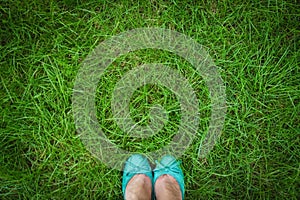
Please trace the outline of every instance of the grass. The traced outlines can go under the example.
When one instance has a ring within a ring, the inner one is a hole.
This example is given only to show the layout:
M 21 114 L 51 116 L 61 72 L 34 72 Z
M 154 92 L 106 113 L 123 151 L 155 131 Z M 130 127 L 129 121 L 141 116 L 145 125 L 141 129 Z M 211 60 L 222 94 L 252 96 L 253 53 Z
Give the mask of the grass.
M 82 60 L 102 41 L 124 31 L 142 27 L 157 27 L 168 28 L 188 35 L 207 48 L 220 70 L 221 75 L 226 85 L 227 111 L 224 129 L 219 142 L 205 159 L 197 159 L 197 149 L 203 135 L 207 130 L 210 111 L 210 101 L 207 89 L 200 75 L 195 74 L 189 63 L 167 52 L 148 50 L 133 52 L 117 59 L 100 79 L 97 94 L 97 115 L 99 123 L 107 135 L 119 146 L 128 150 L 140 152 L 152 151 L 168 143 L 176 128 L 180 115 L 176 98 L 167 88 L 149 85 L 139 88 L 132 97 L 131 111 L 133 119 L 145 123 L 147 119 L 149 106 L 156 103 L 163 104 L 171 117 L 161 134 L 150 139 L 135 140 L 124 135 L 111 118 L 110 103 L 113 86 L 124 73 L 141 63 L 162 62 L 184 74 L 192 85 L 200 102 L 201 116 L 199 131 L 199 138 L 195 140 L 182 157 L 186 186 L 186 199 L 295 199 L 299 198 L 300 142 L 300 109 L 299 28 L 300 8 L 296 1 L 271 0 L 262 2 L 252 1 L 201 1 L 197 3 L 190 1 L 143 1 L 139 3 L 132 1 L 109 2 L 85 1 L 81 3 L 71 0 L 57 1 L 12 1 L 2 0 L 0 4 L 0 76 L 1 80 L 0 89 L 0 199 L 121 199 L 121 172 L 109 168 L 92 156 L 85 148 L 76 132 L 72 113 L 71 102 L 74 81 Z

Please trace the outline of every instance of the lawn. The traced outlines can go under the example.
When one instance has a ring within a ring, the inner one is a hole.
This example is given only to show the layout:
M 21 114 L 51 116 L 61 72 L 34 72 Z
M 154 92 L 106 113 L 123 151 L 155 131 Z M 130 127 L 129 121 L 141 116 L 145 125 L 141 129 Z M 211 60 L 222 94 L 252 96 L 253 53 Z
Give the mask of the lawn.
M 112 93 L 116 84 L 125 73 L 142 64 L 151 63 L 162 63 L 184 75 L 192 86 L 199 101 L 200 119 L 197 136 L 181 157 L 186 186 L 186 199 L 299 199 L 300 177 L 300 60 L 300 4 L 295 0 L 241 1 L 164 1 L 160 0 L 142 1 L 78 1 L 74 0 L 42 1 L 0 0 L 0 187 L 0 199 L 122 199 L 121 182 L 122 173 L 105 165 L 88 151 L 81 140 L 75 126 L 72 108 L 72 99 L 74 83 L 82 62 L 97 45 L 117 34 L 137 28 L 156 27 L 174 30 L 190 37 L 205 47 L 217 66 L 226 87 L 226 97 L 227 111 L 221 137 L 210 153 L 204 158 L 198 158 L 199 145 L 207 133 L 211 110 L 210 94 L 201 74 L 196 73 L 192 65 L 180 57 L 167 51 L 151 49 L 138 50 L 119 57 L 111 64 L 99 79 L 96 95 L 97 117 L 100 126 L 110 140 L 121 148 L 133 152 L 151 152 L 168 144 L 178 129 L 181 114 L 178 100 L 169 88 L 148 84 L 137 89 L 131 98 L 130 105 L 130 113 L 133 120 L 143 125 L 149 123 L 149 108 L 156 103 L 162 105 L 168 113 L 168 121 L 160 132 L 149 138 L 138 139 L 130 137 L 119 128 L 112 114 L 111 107 Z

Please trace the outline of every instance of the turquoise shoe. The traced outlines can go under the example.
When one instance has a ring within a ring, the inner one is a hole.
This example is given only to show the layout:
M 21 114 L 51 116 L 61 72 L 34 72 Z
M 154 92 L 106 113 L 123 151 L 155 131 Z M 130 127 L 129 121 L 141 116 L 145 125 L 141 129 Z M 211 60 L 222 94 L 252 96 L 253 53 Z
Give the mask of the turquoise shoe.
M 126 187 L 128 183 L 132 178 L 134 175 L 139 174 L 144 174 L 150 178 L 152 184 L 153 182 L 153 177 L 151 167 L 146 157 L 139 154 L 134 154 L 128 158 L 125 164 L 123 172 L 122 185 L 122 190 L 124 198 L 125 200 L 125 193 Z M 152 192 L 153 190 L 153 184 L 152 186 Z
M 173 156 L 169 155 L 167 155 L 163 157 L 160 162 L 157 162 L 156 160 L 156 167 L 153 171 L 154 173 L 154 184 L 152 185 L 155 185 L 156 180 L 161 176 L 165 174 L 172 176 L 178 183 L 179 184 L 182 196 L 182 200 L 184 199 L 184 194 L 185 190 L 184 185 L 184 176 L 181 168 L 180 167 L 180 162 L 176 160 Z

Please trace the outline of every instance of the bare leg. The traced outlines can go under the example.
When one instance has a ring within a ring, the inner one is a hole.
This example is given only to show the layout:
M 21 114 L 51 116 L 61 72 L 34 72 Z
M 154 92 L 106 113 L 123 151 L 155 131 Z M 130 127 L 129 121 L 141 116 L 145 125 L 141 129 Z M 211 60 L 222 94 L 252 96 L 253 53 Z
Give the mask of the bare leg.
M 155 189 L 156 199 L 159 200 L 180 200 L 182 199 L 181 192 L 178 182 L 171 176 L 166 174 L 161 176 L 156 180 L 155 187 L 154 185 Z
M 129 181 L 127 187 L 126 186 L 125 199 L 128 200 L 151 200 L 152 185 L 151 181 L 149 177 L 143 174 L 137 174 Z

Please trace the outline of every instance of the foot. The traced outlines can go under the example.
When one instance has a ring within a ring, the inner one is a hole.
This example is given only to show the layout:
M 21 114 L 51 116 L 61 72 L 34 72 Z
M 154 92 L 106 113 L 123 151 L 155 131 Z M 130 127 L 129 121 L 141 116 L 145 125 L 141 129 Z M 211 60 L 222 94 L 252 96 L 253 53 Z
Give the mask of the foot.
M 156 198 L 159 200 L 179 200 L 184 199 L 184 190 L 185 192 L 184 185 L 184 177 L 183 172 L 180 166 L 180 162 L 176 160 L 176 158 L 170 155 L 165 155 L 160 161 L 156 161 L 156 168 L 153 170 L 154 174 L 154 181 L 153 179 Z
M 182 198 L 182 196 L 180 188 L 178 183 L 172 176 L 165 174 L 164 174 L 157 179 L 155 185 L 155 192 L 157 200 L 181 200 Z
M 152 191 L 152 186 L 153 176 L 152 172 L 151 167 L 146 157 L 139 154 L 134 154 L 128 158 L 125 164 L 123 173 L 122 184 L 122 191 L 125 199 L 128 200 L 149 200 L 151 199 Z
M 137 174 L 129 181 L 126 188 L 125 197 L 126 200 L 151 200 L 152 185 L 151 181 L 149 177 L 143 174 Z

